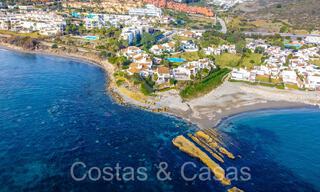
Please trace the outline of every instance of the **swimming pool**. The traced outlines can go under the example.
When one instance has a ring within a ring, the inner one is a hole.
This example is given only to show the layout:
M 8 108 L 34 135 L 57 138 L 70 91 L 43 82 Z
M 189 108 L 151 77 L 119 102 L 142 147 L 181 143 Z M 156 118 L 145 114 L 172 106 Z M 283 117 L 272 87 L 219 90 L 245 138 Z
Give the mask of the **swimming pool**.
M 99 38 L 96 36 L 85 36 L 84 38 L 87 40 L 97 40 Z
M 289 48 L 290 49 L 291 48 L 296 49 L 300 49 L 302 46 L 302 44 L 293 44 L 287 43 L 289 44 L 284 44 L 285 46 L 285 48 Z
M 167 58 L 168 61 L 174 63 L 181 63 L 187 61 L 185 59 L 179 58 Z

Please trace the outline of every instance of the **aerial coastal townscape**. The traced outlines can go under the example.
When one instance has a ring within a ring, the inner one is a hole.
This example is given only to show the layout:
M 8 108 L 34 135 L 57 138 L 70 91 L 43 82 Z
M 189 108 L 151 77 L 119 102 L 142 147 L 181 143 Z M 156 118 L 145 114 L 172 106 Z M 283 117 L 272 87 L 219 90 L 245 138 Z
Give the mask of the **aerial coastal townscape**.
M 200 165 L 204 165 L 215 178 L 209 188 L 203 188 L 204 192 L 217 186 L 217 191 L 239 192 L 244 191 L 295 191 L 285 187 L 290 181 L 277 185 L 272 182 L 265 189 L 259 180 L 244 182 L 228 177 L 226 165 L 235 167 L 239 160 L 241 165 L 246 165 L 238 150 L 237 143 L 231 139 L 234 135 L 226 137 L 218 130 L 210 128 L 221 125 L 224 118 L 244 112 L 268 109 L 278 109 L 304 107 L 318 108 L 320 103 L 320 27 L 318 5 L 317 1 L 309 0 L 302 5 L 298 2 L 275 0 L 268 1 L 256 0 L 19 0 L 0 0 L 0 51 L 5 55 L 6 51 L 41 55 L 46 57 L 70 59 L 70 62 L 82 61 L 97 65 L 106 72 L 106 92 L 111 95 L 113 101 L 127 107 L 135 107 L 151 112 L 177 117 L 197 127 L 195 131 L 159 133 L 162 138 L 168 137 L 170 145 L 162 144 L 170 148 L 169 158 L 173 159 L 174 155 L 188 154 L 178 158 L 177 162 L 184 161 L 183 158 L 195 159 Z M 155 190 L 150 186 L 134 184 L 132 190 L 124 184 L 106 183 L 108 189 L 118 191 L 143 191 L 171 191 L 188 190 L 193 191 L 202 184 L 197 182 L 186 184 L 181 188 L 178 182 L 167 186 L 157 183 Z M 0 179 L 0 191 L 41 190 L 46 181 L 44 176 L 42 183 L 25 188 L 26 183 L 19 183 L 7 175 Z M 313 180 L 308 183 L 293 182 L 292 187 L 298 191 L 317 191 L 318 187 Z M 74 185 L 60 184 L 58 179 L 53 181 L 52 188 L 79 191 Z M 77 187 L 99 191 L 103 185 L 94 186 L 85 182 Z M 93 96 L 92 86 L 85 84 L 83 88 L 89 99 Z M 3 114 L 9 114 L 10 105 L 3 104 Z M 7 76 L 0 72 L 0 86 L 5 85 L 4 80 Z M 59 106 L 46 111 L 51 114 L 58 114 Z M 111 117 L 115 110 L 111 110 L 102 114 Z M 7 94 L 12 92 L 0 89 L 0 102 L 2 93 Z M 96 139 L 94 144 L 102 144 L 101 140 Z M 80 102 L 81 94 L 73 102 Z M 131 135 L 123 139 L 129 143 Z M 87 142 L 82 138 L 78 138 L 77 142 Z M 297 14 L 288 15 L 288 9 Z M 111 141 L 107 143 L 113 151 L 113 146 Z M 253 176 L 263 173 L 253 171 Z M 7 182 L 15 183 L 4 187 Z M 78 151 L 77 146 L 70 151 Z M 5 164 L 0 163 L 0 171 Z M 0 61 L 5 63 L 5 56 Z M 47 124 L 42 120 L 41 126 Z M 32 81 L 21 81 L 27 84 Z M 32 110 L 31 105 L 25 108 Z M 101 104 L 96 111 L 101 110 Z M 34 183 L 39 180 L 31 179 Z M 10 97 L 4 94 L 3 98 Z

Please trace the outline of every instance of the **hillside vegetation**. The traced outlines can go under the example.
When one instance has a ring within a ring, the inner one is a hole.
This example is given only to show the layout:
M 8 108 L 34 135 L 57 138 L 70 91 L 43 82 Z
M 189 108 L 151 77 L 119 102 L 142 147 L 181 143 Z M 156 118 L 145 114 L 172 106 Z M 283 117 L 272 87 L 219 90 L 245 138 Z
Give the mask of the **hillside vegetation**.
M 181 97 L 185 99 L 190 99 L 198 97 L 204 95 L 208 93 L 219 86 L 219 85 L 223 83 L 223 80 L 226 75 L 230 72 L 230 69 L 225 68 L 223 69 L 219 69 L 213 72 L 204 79 L 198 83 L 191 84 L 185 87 L 180 93 Z
M 317 29 L 318 31 L 320 28 L 320 4 L 319 0 L 267 0 L 269 1 L 263 0 L 255 0 L 255 1 L 247 3 L 240 5 L 234 9 L 236 14 L 242 14 L 246 16 L 250 19 L 263 19 L 280 20 L 287 21 L 296 28 L 303 29 L 308 29 L 309 31 Z

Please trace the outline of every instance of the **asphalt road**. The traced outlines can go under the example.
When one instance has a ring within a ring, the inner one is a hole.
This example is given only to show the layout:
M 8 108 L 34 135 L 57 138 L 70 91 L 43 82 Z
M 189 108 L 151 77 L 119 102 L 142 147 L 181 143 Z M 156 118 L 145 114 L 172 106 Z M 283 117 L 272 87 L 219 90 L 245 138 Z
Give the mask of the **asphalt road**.
M 222 28 L 220 31 L 222 33 L 226 34 L 227 32 L 227 28 L 226 24 L 224 20 L 218 17 L 217 16 L 217 21 L 221 24 Z
M 320 37 L 320 35 L 314 34 L 301 35 L 286 33 L 281 33 L 279 34 L 283 37 L 299 38 L 304 38 L 308 36 L 319 37 Z M 260 32 L 244 32 L 244 34 L 249 36 L 253 35 L 268 36 L 272 36 L 276 34 L 276 33 Z

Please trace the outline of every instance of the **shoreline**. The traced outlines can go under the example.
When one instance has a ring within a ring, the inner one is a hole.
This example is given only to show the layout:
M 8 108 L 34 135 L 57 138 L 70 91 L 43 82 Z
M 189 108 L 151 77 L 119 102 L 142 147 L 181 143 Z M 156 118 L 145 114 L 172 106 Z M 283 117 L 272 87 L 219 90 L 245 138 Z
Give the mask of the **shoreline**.
M 7 50 L 12 51 L 29 54 L 36 54 L 46 56 L 58 57 L 68 59 L 74 60 L 95 65 L 101 68 L 103 68 L 103 66 L 97 61 L 86 58 L 83 58 L 80 55 L 70 55 L 63 53 L 65 54 L 60 55 L 57 53 L 56 53 L 49 51 L 42 50 L 36 51 L 30 50 L 26 50 L 20 47 L 12 45 L 2 43 L 1 41 L 0 43 L 0 49 L 4 49 Z M 83 61 L 82 59 L 83 59 L 85 60 Z
M 215 123 L 215 127 L 219 127 L 220 124 L 224 121 L 235 116 L 242 115 L 240 114 L 245 114 L 249 113 L 266 111 L 273 110 L 290 110 L 308 108 L 316 108 L 315 106 L 297 103 L 293 103 L 287 102 L 286 103 L 280 102 L 269 102 L 262 105 L 258 105 L 260 104 L 244 107 L 241 108 L 241 109 L 233 111 L 232 113 L 225 113 L 221 115 L 219 120 Z
M 231 111 L 224 111 L 220 113 L 217 113 L 216 118 L 213 120 L 199 119 L 196 124 L 200 129 L 213 128 L 218 128 L 221 124 L 224 121 L 232 117 L 243 114 L 261 111 L 274 110 L 283 110 L 290 109 L 295 110 L 293 109 L 312 108 L 317 108 L 314 106 L 301 103 L 279 102 L 273 102 L 271 101 L 264 104 L 253 104 L 248 106 L 244 106 L 240 107 L 235 110 Z M 185 120 L 189 122 L 192 122 L 192 118 L 191 120 L 188 115 L 177 112 L 179 111 L 175 111 L 171 113 L 168 113 L 174 115 L 172 116 L 177 116 L 181 119 Z
M 267 112 L 265 113 L 272 111 L 282 111 L 293 110 L 314 109 L 319 109 L 318 107 L 309 105 L 304 105 L 298 106 L 300 105 L 294 106 L 294 105 L 290 107 L 282 106 L 284 107 L 278 106 L 280 107 L 263 108 L 259 108 L 246 111 L 242 111 L 238 113 L 237 113 L 222 117 L 217 123 L 215 127 L 218 128 L 224 123 L 224 122 L 229 120 L 240 116 L 249 114 L 254 113 L 258 113 Z
M 203 129 L 217 127 L 221 121 L 227 117 L 242 113 L 259 110 L 276 109 L 297 108 L 319 106 L 320 102 L 320 96 L 319 92 L 299 92 L 291 90 L 280 90 L 273 88 L 267 87 L 253 86 L 242 83 L 235 83 L 226 81 L 216 89 L 201 97 L 185 102 L 179 101 L 178 93 L 173 91 L 162 98 L 164 100 L 159 104 L 165 106 L 171 105 L 169 108 L 169 112 L 175 115 L 182 117 L 190 122 L 196 122 L 199 127 Z
M 153 99 L 154 105 L 151 105 L 137 101 L 121 93 L 114 83 L 113 72 L 114 74 L 115 67 L 107 61 L 96 58 L 88 58 L 88 56 L 72 53 L 58 52 L 58 50 L 53 51 L 49 49 L 45 50 L 28 50 L 12 45 L 0 43 L 0 47 L 7 50 L 33 54 L 37 54 L 63 58 L 76 60 L 82 62 L 95 65 L 102 68 L 106 73 L 106 90 L 111 98 L 117 103 L 121 105 L 127 105 L 151 112 L 172 116 L 185 121 L 196 126 L 200 129 L 215 128 L 221 124 L 226 119 L 230 117 L 244 113 L 263 110 L 278 109 L 290 109 L 307 107 L 311 107 L 320 103 L 320 97 L 319 99 L 319 103 L 314 104 L 303 102 L 279 100 L 275 99 L 275 100 L 258 97 L 253 97 L 250 92 L 243 93 L 242 85 L 246 88 L 251 87 L 240 83 L 235 83 L 225 82 L 219 87 L 208 94 L 192 100 L 184 102 L 180 97 L 177 91 L 168 91 L 168 93 L 161 93 Z M 248 98 L 242 98 L 240 97 L 249 96 Z M 230 87 L 235 91 L 230 91 Z M 255 88 L 260 89 L 257 85 Z M 158 109 L 166 109 L 165 111 Z
M 94 65 L 104 70 L 106 74 L 106 88 L 109 93 L 108 95 L 113 98 L 116 102 L 122 105 L 127 104 L 121 98 L 119 95 L 113 95 L 111 94 L 116 94 L 112 88 L 111 84 L 114 83 L 113 75 L 114 71 L 114 66 L 108 62 L 97 58 L 89 58 L 86 56 L 74 53 L 66 53 L 61 50 L 57 50 L 53 51 L 49 49 L 45 50 L 44 49 L 38 50 L 27 50 L 21 47 L 5 43 L 4 43 L 0 41 L 0 48 L 7 50 L 12 51 L 29 54 L 36 54 L 46 56 L 58 57 L 66 59 L 69 59 L 84 63 L 85 64 L 89 64 Z

